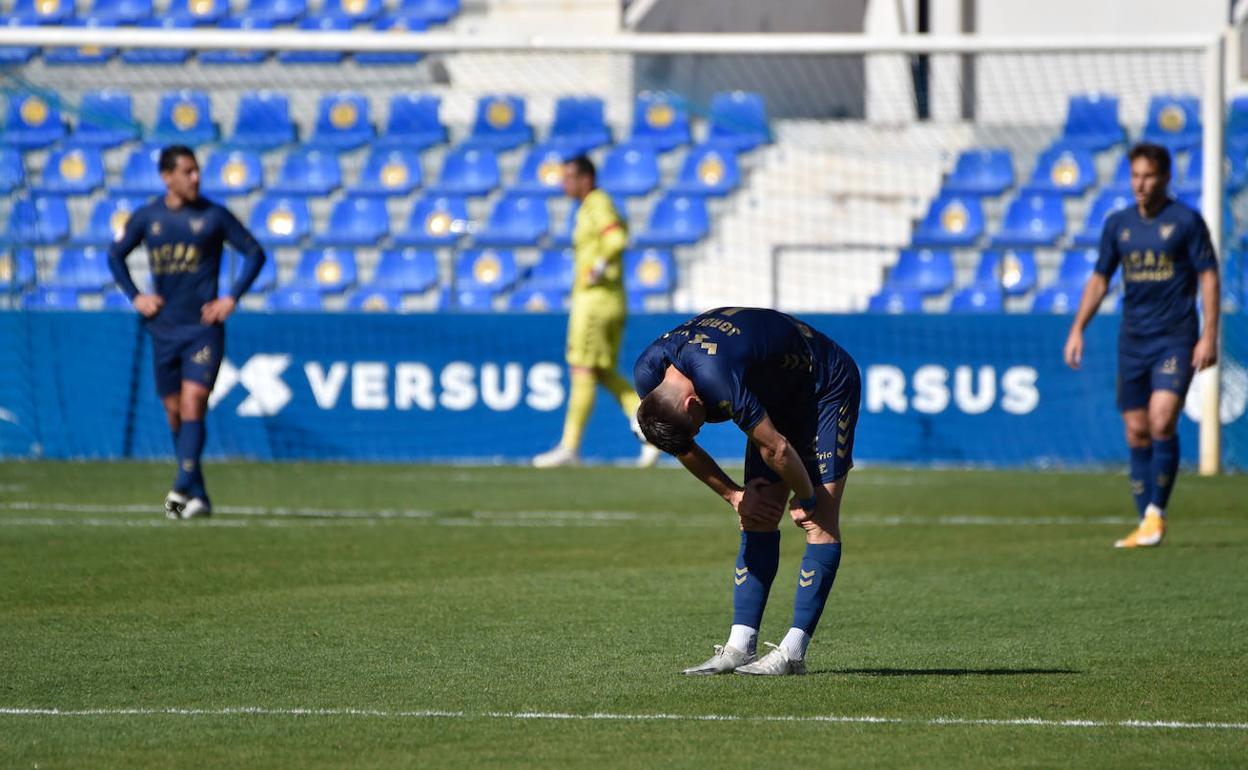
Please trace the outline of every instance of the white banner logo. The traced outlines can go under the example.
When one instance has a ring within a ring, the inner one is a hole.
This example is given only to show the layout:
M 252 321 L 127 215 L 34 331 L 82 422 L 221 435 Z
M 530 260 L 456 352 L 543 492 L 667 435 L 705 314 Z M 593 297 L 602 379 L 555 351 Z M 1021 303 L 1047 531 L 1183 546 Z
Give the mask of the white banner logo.
M 228 395 L 235 385 L 240 384 L 248 391 L 248 395 L 239 405 L 236 411 L 239 416 L 258 417 L 277 415 L 292 399 L 292 392 L 281 376 L 290 364 L 291 356 L 283 354 L 255 354 L 240 369 L 236 369 L 228 359 L 222 361 L 216 384 L 209 398 L 209 406 L 213 407 Z

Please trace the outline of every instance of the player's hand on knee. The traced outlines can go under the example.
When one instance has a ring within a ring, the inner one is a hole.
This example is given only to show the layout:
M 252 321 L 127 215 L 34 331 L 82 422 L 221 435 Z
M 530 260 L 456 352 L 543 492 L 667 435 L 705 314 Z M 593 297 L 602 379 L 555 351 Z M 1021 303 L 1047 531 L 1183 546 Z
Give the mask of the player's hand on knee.
M 771 528 L 777 525 L 784 512 L 784 496 L 778 497 L 770 490 L 774 485 L 763 479 L 755 479 L 746 484 L 736 510 L 744 528 Z
M 797 526 L 804 528 L 808 525 L 813 523 L 813 518 L 816 512 L 815 506 L 811 506 L 809 509 L 802 506 L 799 499 L 796 495 L 792 497 L 789 506 L 789 512 L 791 518 Z M 820 489 L 816 488 L 815 492 L 816 498 L 819 496 Z

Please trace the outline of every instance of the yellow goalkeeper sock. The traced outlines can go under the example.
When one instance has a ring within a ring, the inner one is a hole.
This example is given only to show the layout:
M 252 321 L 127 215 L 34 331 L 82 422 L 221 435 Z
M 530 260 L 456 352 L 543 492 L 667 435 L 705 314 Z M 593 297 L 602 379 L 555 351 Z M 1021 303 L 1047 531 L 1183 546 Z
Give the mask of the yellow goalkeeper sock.
M 592 372 L 584 370 L 573 370 L 563 433 L 560 443 L 564 448 L 578 452 L 583 434 L 591 413 L 595 398 L 596 382 Z
M 603 384 L 619 403 L 629 420 L 634 420 L 640 403 L 640 399 L 626 379 L 614 370 L 606 370 L 603 375 Z

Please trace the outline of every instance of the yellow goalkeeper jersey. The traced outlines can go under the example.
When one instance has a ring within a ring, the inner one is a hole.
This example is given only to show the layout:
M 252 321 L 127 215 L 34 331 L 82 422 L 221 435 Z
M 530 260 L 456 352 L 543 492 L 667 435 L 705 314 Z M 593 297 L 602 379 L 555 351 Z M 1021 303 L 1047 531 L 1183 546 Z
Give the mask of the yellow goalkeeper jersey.
M 574 270 L 573 297 L 589 289 L 614 292 L 622 298 L 624 293 L 622 255 L 628 240 L 627 228 L 608 194 L 599 189 L 594 189 L 583 200 L 577 213 L 573 232 Z

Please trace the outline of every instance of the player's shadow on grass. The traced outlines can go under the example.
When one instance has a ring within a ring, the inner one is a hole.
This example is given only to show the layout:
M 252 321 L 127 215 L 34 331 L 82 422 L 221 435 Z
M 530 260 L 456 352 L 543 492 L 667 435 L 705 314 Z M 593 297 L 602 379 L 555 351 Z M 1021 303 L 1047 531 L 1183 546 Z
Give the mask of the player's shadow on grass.
M 979 669 L 963 668 L 865 668 L 861 669 L 825 669 L 808 672 L 812 674 L 844 674 L 887 677 L 916 676 L 951 677 L 970 676 L 1009 676 L 1082 674 L 1079 670 L 1064 668 L 983 668 Z

